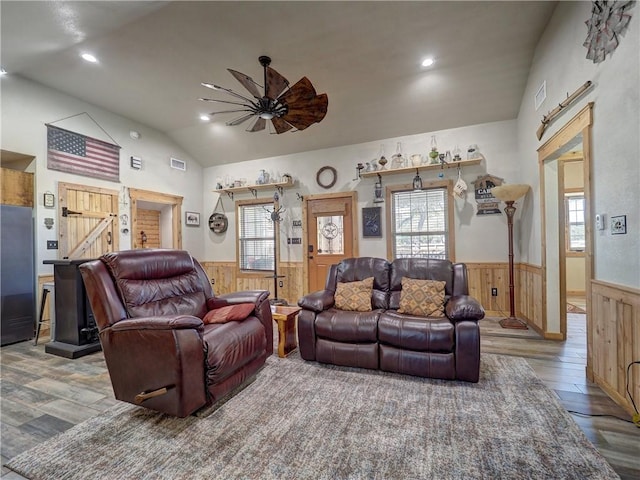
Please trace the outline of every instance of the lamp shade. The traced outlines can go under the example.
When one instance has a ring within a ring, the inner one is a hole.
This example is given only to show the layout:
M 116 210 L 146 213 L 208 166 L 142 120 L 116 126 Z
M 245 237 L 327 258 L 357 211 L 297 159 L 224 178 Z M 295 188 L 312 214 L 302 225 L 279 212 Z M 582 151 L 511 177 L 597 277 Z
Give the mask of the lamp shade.
M 530 187 L 529 185 L 525 184 L 509 184 L 507 185 L 503 185 L 491 188 L 491 194 L 495 197 L 505 202 L 512 201 L 512 202 L 517 200 L 526 194 Z

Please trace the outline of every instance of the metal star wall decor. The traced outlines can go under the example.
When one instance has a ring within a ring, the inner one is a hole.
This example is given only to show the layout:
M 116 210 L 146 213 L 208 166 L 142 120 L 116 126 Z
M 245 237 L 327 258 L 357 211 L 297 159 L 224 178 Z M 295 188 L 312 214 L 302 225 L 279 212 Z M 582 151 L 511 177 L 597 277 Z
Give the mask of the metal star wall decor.
M 604 61 L 607 54 L 611 54 L 618 46 L 620 41 L 620 37 L 625 34 L 632 16 L 628 11 L 635 6 L 636 1 L 611 1 L 603 0 L 601 1 L 593 1 L 592 12 L 591 18 L 585 22 L 588 28 L 588 35 L 583 45 L 588 51 L 586 57 L 596 63 Z

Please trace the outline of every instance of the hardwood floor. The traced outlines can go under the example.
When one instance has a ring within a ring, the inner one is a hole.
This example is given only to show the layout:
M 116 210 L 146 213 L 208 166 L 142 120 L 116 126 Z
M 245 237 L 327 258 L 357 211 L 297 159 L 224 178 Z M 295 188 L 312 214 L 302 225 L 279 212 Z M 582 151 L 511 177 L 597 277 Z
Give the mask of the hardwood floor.
M 2 464 L 12 457 L 53 436 L 115 405 L 103 356 L 100 352 L 72 360 L 44 353 L 44 343 L 49 339 L 41 337 L 40 345 L 34 347 L 30 341 L 0 348 L 0 400 L 1 446 Z M 640 429 L 632 424 L 608 415 L 629 419 L 628 414 L 605 395 L 599 387 L 587 381 L 585 375 L 586 353 L 586 334 L 584 316 L 571 314 L 568 321 L 569 339 L 565 342 L 543 340 L 533 331 L 518 331 L 502 329 L 489 319 L 482 322 L 482 351 L 524 357 L 547 386 L 554 390 L 567 410 L 593 415 L 589 416 L 573 413 L 573 418 L 590 440 L 623 479 L 640 479 Z M 24 478 L 2 467 L 2 480 Z

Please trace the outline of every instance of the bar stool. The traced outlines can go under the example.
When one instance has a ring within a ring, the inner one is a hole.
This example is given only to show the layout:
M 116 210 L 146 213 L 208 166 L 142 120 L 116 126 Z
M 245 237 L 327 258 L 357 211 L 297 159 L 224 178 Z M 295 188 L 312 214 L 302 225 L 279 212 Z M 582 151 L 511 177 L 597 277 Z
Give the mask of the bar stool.
M 53 316 L 50 312 L 50 320 L 43 320 L 44 312 L 47 298 L 49 293 L 53 291 L 54 285 L 53 283 L 44 283 L 41 298 L 40 310 L 39 315 L 39 319 L 37 323 L 34 342 L 34 346 L 37 346 L 41 327 L 43 323 L 49 322 L 51 339 L 52 341 L 54 335 L 53 331 L 54 327 Z M 51 298 L 53 299 L 53 295 Z

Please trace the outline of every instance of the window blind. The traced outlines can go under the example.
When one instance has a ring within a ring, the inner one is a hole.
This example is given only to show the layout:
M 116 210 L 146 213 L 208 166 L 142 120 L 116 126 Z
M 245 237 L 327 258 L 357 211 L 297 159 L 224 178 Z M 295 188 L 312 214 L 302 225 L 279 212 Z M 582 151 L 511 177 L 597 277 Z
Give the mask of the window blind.
M 272 203 L 263 204 L 245 205 L 239 207 L 239 257 L 241 270 L 273 271 L 275 254 L 274 251 L 274 228 L 273 223 L 267 210 L 273 207 Z
M 392 219 L 391 226 L 394 258 L 411 257 L 428 257 L 445 259 L 449 257 L 448 236 L 448 200 L 446 188 L 433 188 L 419 191 L 400 191 L 392 193 Z

